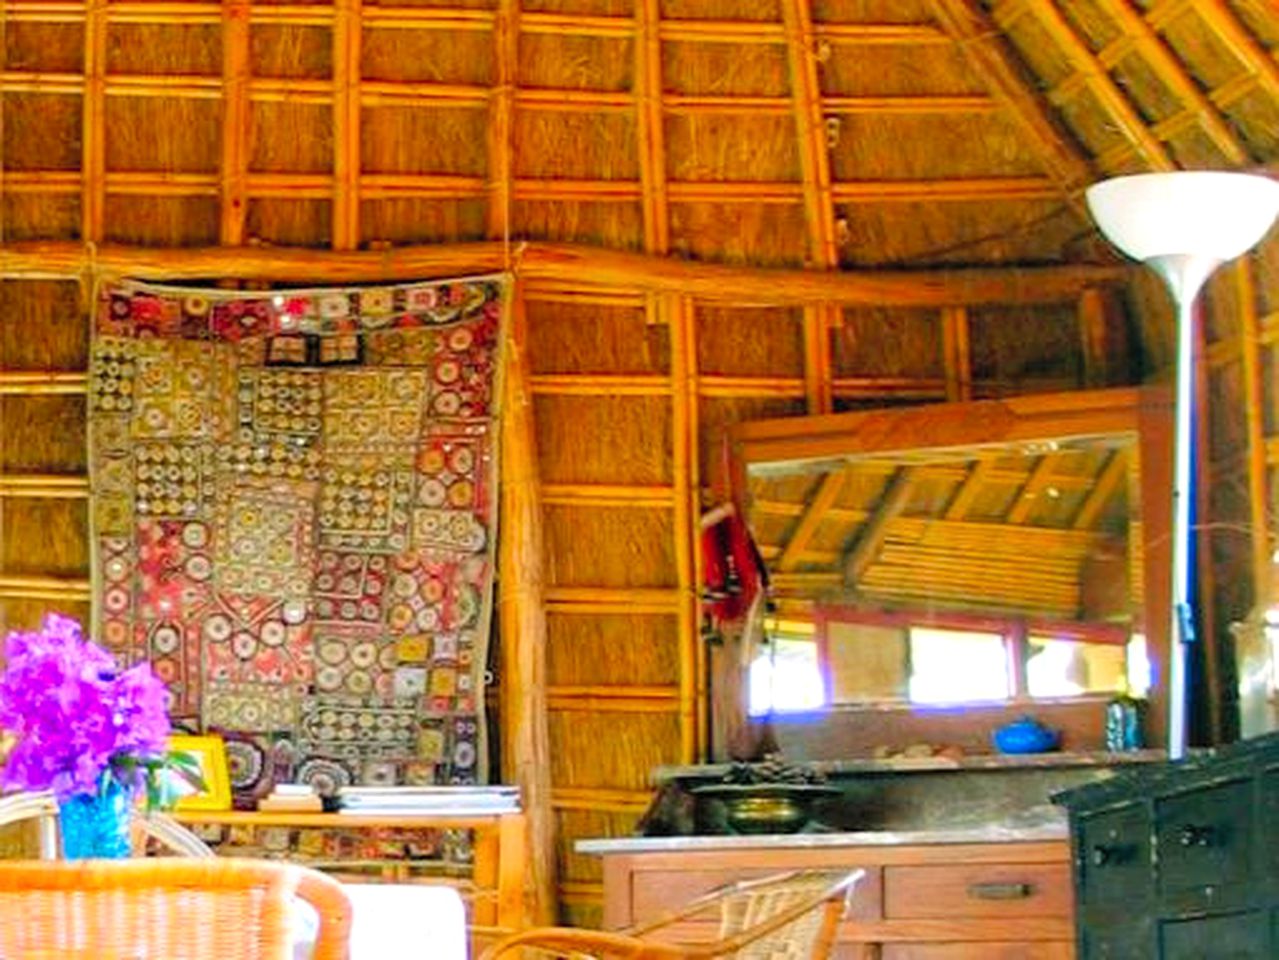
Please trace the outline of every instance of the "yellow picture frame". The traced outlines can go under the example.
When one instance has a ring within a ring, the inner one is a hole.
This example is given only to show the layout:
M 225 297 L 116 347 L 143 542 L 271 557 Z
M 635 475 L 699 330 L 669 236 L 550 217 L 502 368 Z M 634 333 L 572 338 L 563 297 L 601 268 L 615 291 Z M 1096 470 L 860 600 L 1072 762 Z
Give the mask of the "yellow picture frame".
M 231 809 L 232 799 L 225 742 L 221 737 L 210 735 L 199 736 L 182 734 L 169 736 L 169 752 L 188 754 L 198 762 L 205 787 L 203 791 L 197 790 L 177 772 L 170 769 L 166 773 L 166 792 L 171 796 L 177 796 L 172 808 L 177 811 L 223 811 Z

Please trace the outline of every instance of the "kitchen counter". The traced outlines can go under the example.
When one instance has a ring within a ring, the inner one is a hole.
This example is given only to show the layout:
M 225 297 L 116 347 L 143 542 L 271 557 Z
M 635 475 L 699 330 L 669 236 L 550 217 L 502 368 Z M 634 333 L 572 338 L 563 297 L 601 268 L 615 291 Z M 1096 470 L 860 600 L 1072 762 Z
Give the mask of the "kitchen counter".
M 1067 822 L 1064 816 L 1036 825 L 1007 825 L 997 824 L 950 828 L 877 830 L 854 832 L 828 832 L 783 834 L 605 838 L 580 840 L 575 843 L 577 853 L 602 855 L 628 853 L 772 849 L 815 849 L 835 847 L 953 844 L 971 844 L 1064 841 L 1068 836 Z

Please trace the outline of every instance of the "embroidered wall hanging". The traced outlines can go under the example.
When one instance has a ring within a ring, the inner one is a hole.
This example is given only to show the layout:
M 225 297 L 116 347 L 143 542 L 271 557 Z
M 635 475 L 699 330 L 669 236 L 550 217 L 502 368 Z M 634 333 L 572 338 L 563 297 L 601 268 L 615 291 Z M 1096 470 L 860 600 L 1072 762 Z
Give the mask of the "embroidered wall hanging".
M 496 524 L 496 421 L 505 284 L 499 276 L 389 287 L 235 293 L 124 283 L 103 286 L 97 297 L 90 376 L 89 442 L 92 500 L 95 636 L 126 662 L 148 659 L 170 688 L 174 722 L 226 735 L 235 791 L 244 802 L 284 779 L 311 782 L 326 792 L 345 784 L 475 783 L 486 779 L 482 684 L 490 622 Z

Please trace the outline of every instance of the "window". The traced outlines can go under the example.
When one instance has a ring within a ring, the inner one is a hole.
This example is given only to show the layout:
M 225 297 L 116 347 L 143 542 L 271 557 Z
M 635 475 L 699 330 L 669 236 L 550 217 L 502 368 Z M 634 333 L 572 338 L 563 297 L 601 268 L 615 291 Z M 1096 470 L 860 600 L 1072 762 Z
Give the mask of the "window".
M 748 676 L 748 707 L 750 716 L 759 716 L 774 712 L 804 712 L 824 706 L 826 702 L 825 684 L 822 677 L 813 625 L 772 620 L 765 623 L 766 641 L 750 666 Z
M 1008 651 L 1005 637 L 998 633 L 919 627 L 909 629 L 911 670 L 909 680 L 909 700 L 918 703 L 945 703 L 1006 700 L 1011 694 Z

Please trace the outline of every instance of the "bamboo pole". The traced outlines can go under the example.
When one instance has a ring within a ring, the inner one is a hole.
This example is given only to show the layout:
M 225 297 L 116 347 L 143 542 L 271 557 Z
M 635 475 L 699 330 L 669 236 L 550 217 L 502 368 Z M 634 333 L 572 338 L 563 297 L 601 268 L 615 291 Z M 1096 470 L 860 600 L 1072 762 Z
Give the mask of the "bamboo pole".
M 972 379 L 968 314 L 962 306 L 941 308 L 944 365 L 946 374 L 946 398 L 954 403 L 972 400 Z
M 849 475 L 848 470 L 833 470 L 825 476 L 809 504 L 791 532 L 779 557 L 776 568 L 781 571 L 792 571 L 806 555 L 805 551 L 820 525 L 829 515 L 830 509 L 843 490 Z
M 1082 76 L 1097 102 L 1109 116 L 1115 125 L 1136 148 L 1149 169 L 1159 171 L 1175 170 L 1175 165 L 1163 144 L 1153 136 L 1131 102 L 1061 12 L 1048 0 L 1019 0 L 1032 12 L 1039 24 L 1056 43 L 1065 57 Z M 995 19 L 1000 20 L 1000 8 L 996 7 Z
M 81 395 L 87 393 L 87 374 L 71 372 L 27 371 L 8 371 L 0 370 L 0 395 L 26 396 L 41 395 Z
M 1076 196 L 1078 190 L 1095 178 L 1092 163 L 1071 137 L 1064 132 L 1052 107 L 1025 82 L 1023 68 L 978 0 L 929 0 L 934 15 L 973 68 L 976 76 L 984 78 L 991 93 L 1008 108 L 1012 117 L 1027 136 L 1027 143 L 1037 151 L 1054 181 L 1073 198 L 1072 205 L 1087 222 L 1082 200 Z
M 667 509 L 673 508 L 676 495 L 676 487 L 672 485 L 650 486 L 619 484 L 590 484 L 548 483 L 541 486 L 541 501 L 543 505 L 560 506 L 606 506 Z
M 699 377 L 699 394 L 704 397 L 734 398 L 743 397 L 789 397 L 804 398 L 807 391 L 807 384 L 803 378 L 794 377 L 737 376 L 704 375 Z
M 88 477 L 29 474 L 5 474 L 0 471 L 0 498 L 59 499 L 87 499 L 89 495 Z
M 661 24 L 660 0 L 634 0 L 635 89 L 638 97 L 636 126 L 639 143 L 639 165 L 643 190 L 645 249 L 649 254 L 664 255 L 669 251 L 669 225 L 662 97 L 663 83 L 660 30 Z
M 1271 584 L 1273 567 L 1271 542 L 1272 534 L 1269 512 L 1268 481 L 1265 441 L 1264 388 L 1259 337 L 1258 297 L 1252 260 L 1246 256 L 1239 259 L 1233 269 L 1240 321 L 1239 345 L 1242 356 L 1242 385 L 1247 443 L 1247 476 L 1251 538 L 1251 560 L 1254 604 L 1273 601 Z
M 822 414 L 833 412 L 832 369 L 830 334 L 831 326 L 842 312 L 838 304 L 807 304 L 804 309 L 803 327 L 804 347 L 804 379 L 807 410 L 808 414 Z
M 248 169 L 248 137 L 250 126 L 248 91 L 250 76 L 250 34 L 249 20 L 250 0 L 223 0 L 222 42 L 223 46 L 223 99 L 221 181 L 221 208 L 220 241 L 225 246 L 239 246 L 243 244 L 247 198 L 245 177 Z
M 105 208 L 105 78 L 107 47 L 107 0 L 85 0 L 84 53 L 84 69 L 85 85 L 82 102 L 82 140 L 81 235 L 88 242 L 94 243 L 103 241 Z
M 661 375 L 625 374 L 541 374 L 528 377 L 529 387 L 534 394 L 605 396 L 666 396 L 671 394 L 672 388 L 669 379 Z
M 699 689 L 698 658 L 700 617 L 699 592 L 694 556 L 698 543 L 697 505 L 694 499 L 698 438 L 694 408 L 698 402 L 694 373 L 696 366 L 695 342 L 691 329 L 696 321 L 690 304 L 681 296 L 671 294 L 662 299 L 650 298 L 650 320 L 654 312 L 664 313 L 670 332 L 670 382 L 671 386 L 674 506 L 673 536 L 679 597 L 678 616 L 680 755 L 682 763 L 696 762 L 704 742 L 699 724 L 698 693 Z
M 1116 491 L 1124 488 L 1128 473 L 1129 457 L 1123 449 L 1113 452 L 1072 522 L 1074 529 L 1091 529 L 1095 527 L 1098 516 Z
M 339 250 L 354 250 L 358 248 L 360 236 L 360 190 L 361 140 L 360 84 L 363 0 L 334 0 L 333 53 L 334 93 L 334 190 L 332 198 L 333 248 Z
M 0 598 L 37 599 L 89 602 L 91 595 L 91 584 L 86 578 L 78 578 L 0 573 Z
M 514 107 L 518 70 L 518 41 L 522 18 L 519 0 L 500 0 L 496 13 L 493 32 L 495 75 L 495 86 L 490 96 L 487 131 L 489 174 L 487 186 L 488 205 L 486 213 L 487 237 L 507 243 L 511 234 L 511 205 L 514 192 L 513 158 L 514 154 Z M 503 257 L 509 269 L 509 254 Z
M 527 843 L 527 911 L 536 923 L 548 923 L 553 914 L 555 875 L 555 823 L 550 808 L 550 751 L 547 721 L 546 627 L 543 563 L 544 548 L 536 444 L 531 395 L 526 384 L 525 355 L 527 330 L 523 301 L 516 285 L 506 345 L 501 426 L 501 537 L 499 541 L 499 609 L 502 649 L 501 713 L 503 753 L 503 780 L 520 786 L 528 820 Z
M 678 589 L 660 588 L 621 588 L 549 586 L 544 589 L 545 600 L 550 604 L 585 606 L 594 605 L 603 606 L 618 605 L 624 608 L 642 608 L 644 612 L 678 613 L 681 598 Z
M 675 260 L 568 244 L 527 243 L 514 271 L 528 282 L 566 281 L 588 276 L 597 287 L 684 293 L 706 303 L 749 305 L 788 305 L 829 301 L 850 305 L 919 306 L 1058 303 L 1075 301 L 1084 286 L 1124 283 L 1128 268 L 1090 265 L 1033 268 L 879 272 L 871 271 L 819 271 L 742 267 Z M 373 251 L 323 251 L 301 248 L 151 248 L 106 244 L 93 250 L 74 242 L 35 241 L 0 245 L 0 276 L 29 279 L 76 278 L 91 265 L 104 275 L 168 281 L 225 277 L 292 282 L 322 281 L 331 283 L 405 280 L 502 269 L 503 249 L 495 243 L 412 246 Z

